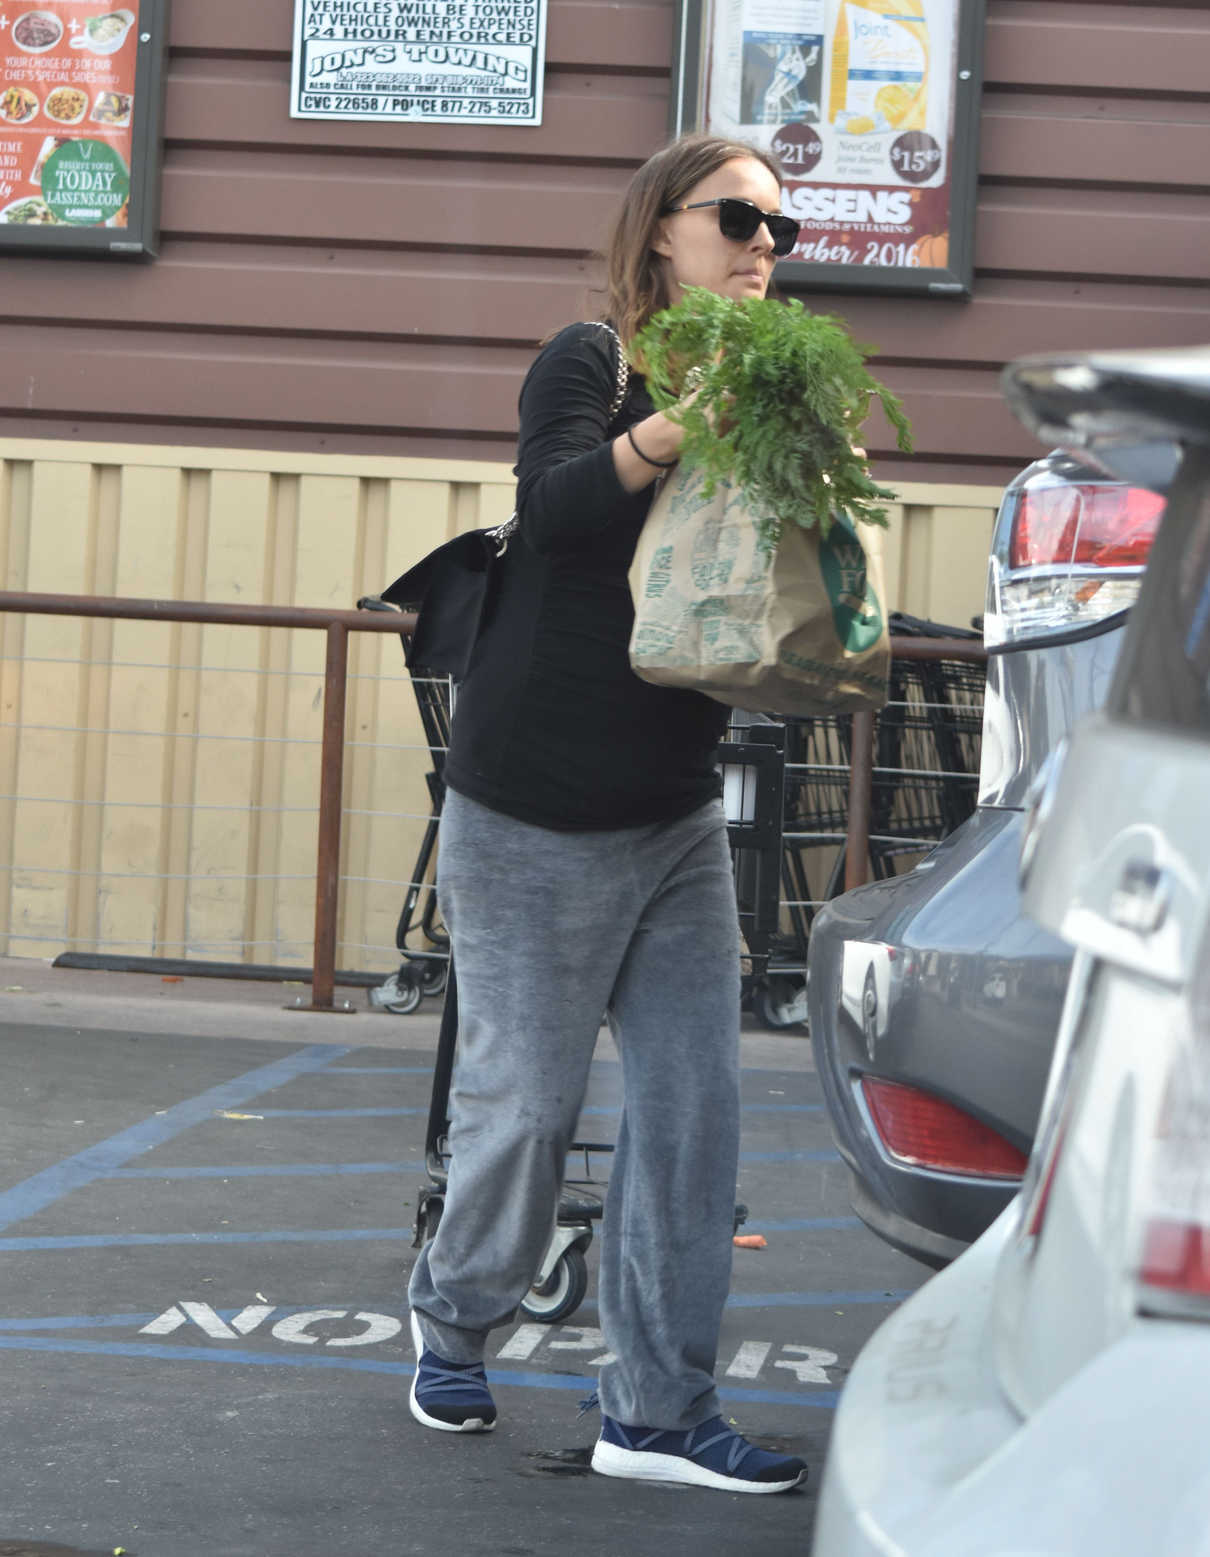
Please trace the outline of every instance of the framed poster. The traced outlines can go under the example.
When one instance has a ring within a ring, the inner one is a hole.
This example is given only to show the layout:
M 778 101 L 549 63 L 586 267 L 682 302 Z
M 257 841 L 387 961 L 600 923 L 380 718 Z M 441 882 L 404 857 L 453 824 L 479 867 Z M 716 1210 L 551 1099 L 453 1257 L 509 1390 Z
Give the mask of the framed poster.
M 0 248 L 153 258 L 158 245 L 160 152 L 167 0 L 39 0 L 6 0 L 0 7 Z
M 760 145 L 776 154 L 786 174 L 782 208 L 802 222 L 799 244 L 778 266 L 778 280 L 819 289 L 916 293 L 967 298 L 971 289 L 984 0 L 684 0 L 674 73 L 673 132 L 696 128 Z
M 547 0 L 296 0 L 290 114 L 297 118 L 493 124 L 532 126 L 541 125 Z

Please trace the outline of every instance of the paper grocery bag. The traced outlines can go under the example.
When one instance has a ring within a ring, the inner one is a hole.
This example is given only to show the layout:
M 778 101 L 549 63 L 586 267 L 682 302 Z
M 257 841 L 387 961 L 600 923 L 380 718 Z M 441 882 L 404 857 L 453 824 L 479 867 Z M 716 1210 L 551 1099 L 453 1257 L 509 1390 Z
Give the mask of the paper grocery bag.
M 825 541 L 818 532 L 787 523 L 773 553 L 760 548 L 756 516 L 747 509 L 742 492 L 719 481 L 708 498 L 701 470 L 677 467 L 653 501 L 628 575 L 636 616 L 629 647 L 632 667 L 641 678 L 654 684 L 696 689 L 723 703 L 742 709 L 788 715 L 823 715 L 880 709 L 886 702 L 890 656 L 880 528 L 836 518 Z

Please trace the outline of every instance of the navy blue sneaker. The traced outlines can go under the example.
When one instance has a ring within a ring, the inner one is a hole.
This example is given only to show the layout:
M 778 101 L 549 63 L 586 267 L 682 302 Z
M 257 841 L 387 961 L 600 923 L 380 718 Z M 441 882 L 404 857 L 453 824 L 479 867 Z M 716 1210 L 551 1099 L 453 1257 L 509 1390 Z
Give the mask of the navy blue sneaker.
M 410 1395 L 410 1409 L 415 1419 L 427 1427 L 450 1432 L 485 1432 L 494 1429 L 497 1412 L 487 1384 L 483 1363 L 458 1364 L 445 1361 L 425 1346 L 416 1316 L 413 1311 L 410 1316 L 410 1327 L 417 1358 L 417 1362 Z
M 623 1425 L 603 1415 L 601 1435 L 593 1451 L 592 1469 L 602 1474 L 624 1478 L 681 1483 L 729 1491 L 768 1494 L 790 1490 L 805 1479 L 808 1466 L 800 1459 L 767 1452 L 748 1442 L 718 1415 L 686 1432 Z

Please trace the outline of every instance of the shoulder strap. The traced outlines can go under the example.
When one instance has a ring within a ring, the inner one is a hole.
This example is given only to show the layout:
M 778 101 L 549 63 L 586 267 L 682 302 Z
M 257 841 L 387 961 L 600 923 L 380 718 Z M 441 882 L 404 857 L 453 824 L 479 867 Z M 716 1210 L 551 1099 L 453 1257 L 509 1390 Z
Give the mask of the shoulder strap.
M 629 365 L 618 333 L 612 326 L 602 321 L 597 321 L 598 325 L 612 338 L 616 353 L 616 378 L 615 393 L 609 408 L 609 421 L 612 422 L 622 408 L 628 391 L 629 383 Z
M 629 365 L 619 336 L 615 329 L 602 321 L 598 321 L 599 326 L 613 338 L 616 354 L 616 373 L 615 392 L 609 407 L 608 418 L 611 424 L 624 404 L 629 389 Z M 515 512 L 505 523 L 485 532 L 498 557 L 503 555 L 518 525 L 518 517 Z

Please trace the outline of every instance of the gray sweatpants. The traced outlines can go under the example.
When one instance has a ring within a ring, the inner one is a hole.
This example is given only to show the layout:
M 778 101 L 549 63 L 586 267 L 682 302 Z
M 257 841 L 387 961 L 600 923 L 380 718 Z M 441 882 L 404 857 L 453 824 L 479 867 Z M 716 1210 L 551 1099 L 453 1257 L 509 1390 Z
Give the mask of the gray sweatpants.
M 724 815 L 717 801 L 676 822 L 605 832 L 559 832 L 516 821 L 450 791 L 442 813 L 437 895 L 451 936 L 459 1002 L 458 1046 L 452 1087 L 449 1180 L 439 1232 L 417 1257 L 408 1292 L 427 1346 L 452 1362 L 481 1360 L 490 1328 L 509 1323 L 536 1273 L 554 1225 L 558 1196 L 602 1016 L 606 1014 L 621 1057 L 624 1099 L 600 1237 L 599 1312 L 605 1343 L 616 1358 L 600 1374 L 602 1411 L 625 1424 L 686 1429 L 719 1413 L 713 1378 L 720 1320 L 729 1287 L 738 1151 L 739 934 Z

